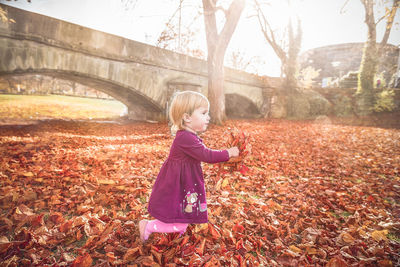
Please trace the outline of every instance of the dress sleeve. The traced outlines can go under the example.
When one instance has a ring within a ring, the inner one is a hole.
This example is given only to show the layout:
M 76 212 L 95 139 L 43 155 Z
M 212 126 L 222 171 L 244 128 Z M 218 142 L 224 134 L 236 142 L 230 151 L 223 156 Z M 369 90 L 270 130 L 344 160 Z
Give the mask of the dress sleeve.
M 181 136 L 179 142 L 179 146 L 185 154 L 197 160 L 202 162 L 213 163 L 223 162 L 229 160 L 229 154 L 227 150 L 213 150 L 206 147 L 199 138 L 192 134 L 188 133 Z

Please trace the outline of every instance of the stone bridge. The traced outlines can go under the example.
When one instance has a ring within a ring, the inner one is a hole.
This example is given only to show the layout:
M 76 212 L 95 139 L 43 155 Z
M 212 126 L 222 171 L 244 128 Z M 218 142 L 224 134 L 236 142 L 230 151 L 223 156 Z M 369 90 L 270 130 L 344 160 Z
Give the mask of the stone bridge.
M 8 14 L 8 18 L 13 19 L 17 23 L 5 23 L 0 21 L 0 76 L 28 74 L 40 74 L 68 80 L 72 80 L 106 93 L 128 106 L 129 117 L 133 119 L 164 120 L 171 95 L 176 91 L 183 90 L 195 90 L 207 95 L 208 78 L 207 73 L 207 65 L 205 61 L 99 31 L 34 13 L 7 6 L 0 5 Z M 226 110 L 228 115 L 245 115 L 236 113 L 237 107 L 241 107 L 241 111 L 256 116 L 265 116 L 269 109 L 269 95 L 272 89 L 279 86 L 279 81 L 273 78 L 261 77 L 232 69 L 225 68 L 225 80 Z

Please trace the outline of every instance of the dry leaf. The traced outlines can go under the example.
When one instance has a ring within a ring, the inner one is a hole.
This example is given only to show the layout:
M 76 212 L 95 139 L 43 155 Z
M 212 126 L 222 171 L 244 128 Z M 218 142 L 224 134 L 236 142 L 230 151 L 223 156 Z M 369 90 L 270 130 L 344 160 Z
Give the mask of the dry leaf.
M 393 266 L 398 262 L 396 236 L 397 223 L 396 200 L 400 187 L 400 175 L 396 155 L 400 155 L 397 130 L 368 127 L 318 126 L 305 122 L 274 120 L 257 120 L 253 121 L 228 121 L 226 126 L 212 126 L 202 137 L 206 146 L 215 149 L 225 148 L 226 140 L 220 136 L 227 128 L 236 125 L 248 133 L 246 150 L 251 141 L 251 153 L 239 159 L 251 168 L 245 175 L 240 172 L 242 166 L 237 162 L 230 162 L 223 174 L 218 172 L 219 165 L 203 164 L 209 223 L 189 225 L 184 235 L 154 233 L 145 244 L 139 238 L 138 223 L 141 218 L 153 219 L 147 213 L 148 200 L 156 176 L 167 157 L 173 138 L 169 136 L 166 124 L 131 123 L 122 125 L 88 122 L 45 122 L 27 127 L 11 128 L 0 126 L 0 206 L 3 213 L 0 222 L 0 265 L 9 266 L 85 266 L 111 264 L 117 266 L 133 265 L 146 266 L 347 266 L 371 265 Z
M 380 241 L 382 240 L 387 241 L 387 239 L 386 235 L 388 234 L 388 230 L 376 231 L 378 230 L 371 232 L 371 237 L 375 240 L 379 242 Z

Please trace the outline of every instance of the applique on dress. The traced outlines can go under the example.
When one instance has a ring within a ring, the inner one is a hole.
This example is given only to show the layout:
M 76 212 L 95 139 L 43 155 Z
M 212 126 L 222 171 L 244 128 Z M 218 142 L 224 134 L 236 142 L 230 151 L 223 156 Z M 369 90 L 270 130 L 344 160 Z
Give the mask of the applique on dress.
M 195 213 L 199 216 L 199 213 L 207 212 L 207 204 L 205 203 L 201 203 L 200 201 L 202 194 L 198 194 L 198 193 L 194 191 L 192 193 L 189 189 L 186 194 L 183 200 L 181 206 L 183 214 L 184 213 Z
M 200 212 L 204 212 L 207 211 L 207 204 L 205 203 L 200 203 Z
M 198 198 L 198 194 L 196 193 L 192 193 L 188 192 L 186 195 L 186 206 L 184 210 L 187 213 L 192 213 L 194 209 L 195 208 L 196 208 Z

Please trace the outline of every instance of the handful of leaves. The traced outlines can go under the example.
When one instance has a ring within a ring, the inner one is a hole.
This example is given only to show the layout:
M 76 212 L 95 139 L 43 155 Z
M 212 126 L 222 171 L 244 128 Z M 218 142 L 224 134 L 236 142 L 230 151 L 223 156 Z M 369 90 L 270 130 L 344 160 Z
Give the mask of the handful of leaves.
M 229 132 L 225 135 L 227 138 L 225 145 L 227 147 L 233 147 L 235 146 L 239 148 L 239 157 L 232 158 L 228 161 L 220 164 L 220 172 L 224 173 L 238 171 L 244 175 L 249 169 L 244 163 L 244 161 L 251 152 L 251 146 L 249 142 L 249 135 L 241 131 L 236 128 L 228 128 Z

